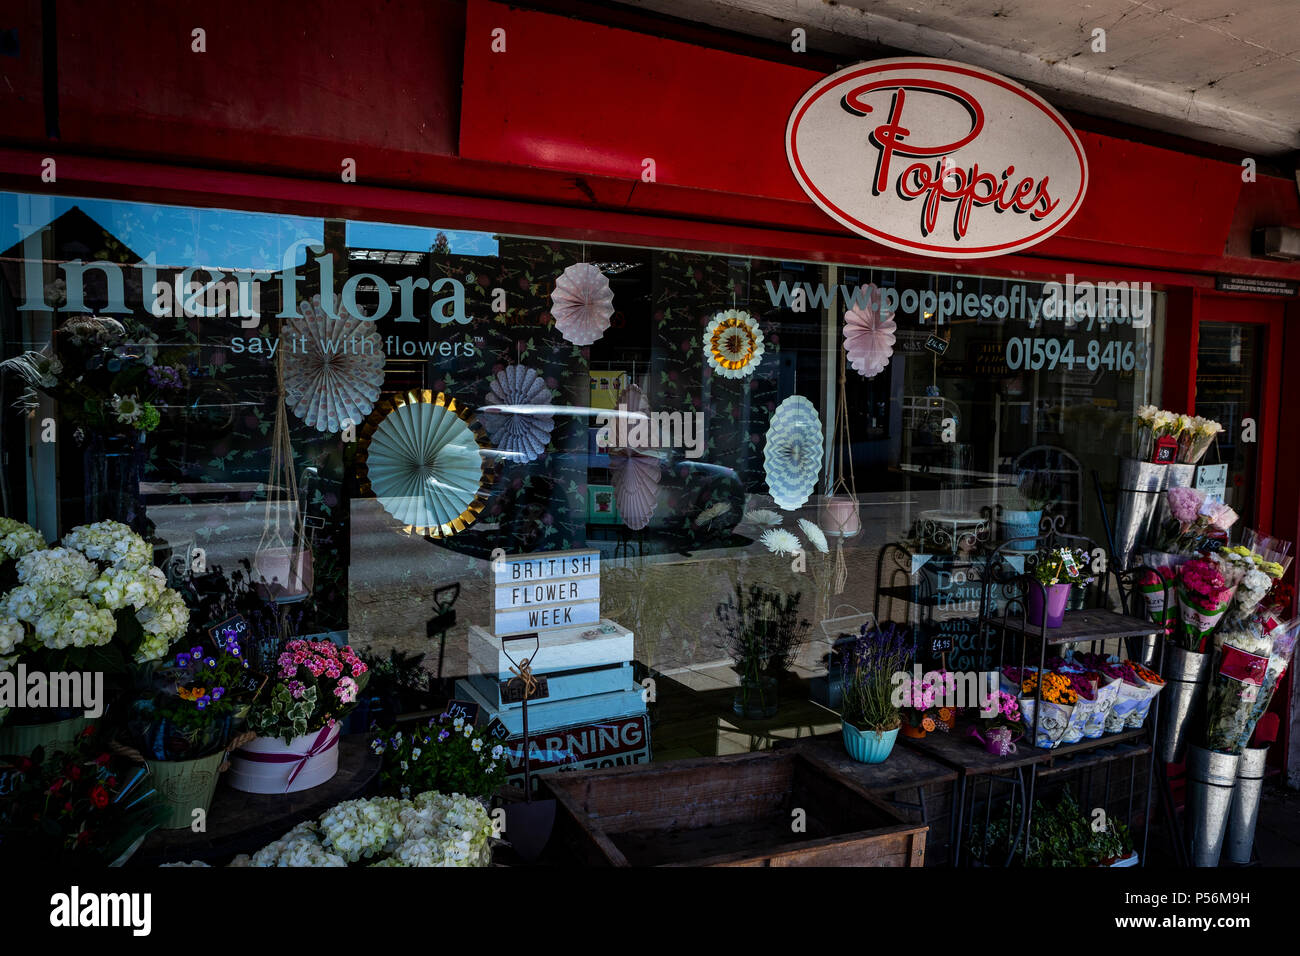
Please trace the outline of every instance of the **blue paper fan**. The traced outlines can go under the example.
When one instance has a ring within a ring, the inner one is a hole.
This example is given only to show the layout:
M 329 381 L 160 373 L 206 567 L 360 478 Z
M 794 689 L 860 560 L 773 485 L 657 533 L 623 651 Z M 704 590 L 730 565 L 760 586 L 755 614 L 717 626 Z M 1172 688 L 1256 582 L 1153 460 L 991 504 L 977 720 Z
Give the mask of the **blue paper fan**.
M 784 510 L 795 510 L 803 505 L 815 489 L 823 467 L 823 438 L 822 425 L 815 408 L 808 399 L 797 395 L 786 398 L 776 409 L 769 424 L 764 451 L 765 474 L 768 488 L 776 504 Z

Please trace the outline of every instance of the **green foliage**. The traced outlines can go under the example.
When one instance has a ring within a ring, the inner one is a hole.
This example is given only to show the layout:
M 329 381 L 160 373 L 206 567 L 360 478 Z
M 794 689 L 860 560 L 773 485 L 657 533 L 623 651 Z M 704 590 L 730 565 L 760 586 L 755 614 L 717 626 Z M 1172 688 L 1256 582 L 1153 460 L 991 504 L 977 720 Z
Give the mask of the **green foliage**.
M 382 756 L 381 786 L 385 793 L 407 796 L 433 790 L 443 793 L 458 793 L 473 797 L 491 797 L 504 783 L 507 770 L 503 749 L 461 718 L 453 719 L 445 713 L 422 726 L 412 725 L 403 731 L 393 728 L 383 732 L 372 742 L 371 750 Z

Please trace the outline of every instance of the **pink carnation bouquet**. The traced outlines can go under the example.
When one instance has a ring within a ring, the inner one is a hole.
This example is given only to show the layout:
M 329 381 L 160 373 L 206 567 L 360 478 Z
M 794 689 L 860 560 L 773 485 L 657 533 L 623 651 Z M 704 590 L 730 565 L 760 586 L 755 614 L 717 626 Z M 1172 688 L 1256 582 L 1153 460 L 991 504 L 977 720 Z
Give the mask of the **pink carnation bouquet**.
M 1206 637 L 1215 629 L 1226 611 L 1235 589 L 1227 584 L 1222 573 L 1212 561 L 1198 558 L 1189 561 L 1180 568 L 1177 592 L 1179 604 L 1179 620 L 1173 635 L 1175 641 L 1184 651 L 1201 652 Z

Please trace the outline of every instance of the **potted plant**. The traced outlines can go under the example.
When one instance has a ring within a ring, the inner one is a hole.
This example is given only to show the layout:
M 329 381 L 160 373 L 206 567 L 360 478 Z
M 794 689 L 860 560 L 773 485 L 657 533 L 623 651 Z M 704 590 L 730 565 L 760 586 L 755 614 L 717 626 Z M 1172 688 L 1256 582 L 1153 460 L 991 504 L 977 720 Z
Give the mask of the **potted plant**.
M 910 648 L 902 631 L 891 624 L 882 629 L 869 629 L 869 625 L 864 625 L 860 636 L 845 655 L 843 667 L 842 712 L 842 737 L 847 751 L 854 760 L 865 763 L 882 763 L 893 749 L 901 723 L 899 708 L 895 702 L 896 674 L 904 673 L 910 656 Z
M 256 736 L 231 755 L 230 784 L 237 789 L 255 793 L 290 793 L 308 789 L 330 780 L 337 771 L 340 722 L 354 707 L 370 676 L 367 666 L 350 646 L 339 647 L 331 642 L 296 639 L 287 643 L 277 662 L 279 671 L 250 714 L 248 727 Z
M 899 710 L 902 722 L 901 733 L 905 736 L 919 739 L 936 730 L 938 723 L 937 691 L 933 684 L 924 680 L 907 679 L 901 686 L 902 693 Z
M 736 715 L 749 719 L 765 719 L 774 716 L 777 710 L 779 677 L 786 672 L 806 638 L 810 628 L 809 621 L 799 619 L 798 610 L 801 594 L 784 596 L 776 590 L 753 584 L 746 591 L 737 584 L 735 598 L 717 606 L 717 616 L 722 625 L 723 646 L 730 652 L 740 681 L 733 699 L 733 709 Z
M 1033 626 L 1045 625 L 1049 628 L 1061 627 L 1072 585 L 1085 585 L 1094 580 L 1089 573 L 1088 557 L 1085 551 L 1069 548 L 1054 548 L 1041 553 L 1033 570 L 1028 592 L 1027 607 L 1028 623 Z
M 444 714 L 430 719 L 423 728 L 413 725 L 406 732 L 395 728 L 380 732 L 371 744 L 371 750 L 383 758 L 379 780 L 384 793 L 408 798 L 412 795 L 430 791 L 464 794 L 485 803 L 504 784 L 507 768 L 504 745 L 493 741 L 462 718 Z
M 190 610 L 177 592 L 167 587 L 165 573 L 152 565 L 152 546 L 123 523 L 108 521 L 76 527 L 66 535 L 59 546 L 47 547 L 41 535 L 29 526 L 6 519 L 0 526 L 0 575 L 11 585 L 0 599 L 0 658 L 9 668 L 18 665 L 46 673 L 79 671 L 105 673 L 109 699 L 127 685 L 131 665 L 161 659 L 173 642 L 186 633 Z M 29 753 L 36 747 L 70 749 L 74 736 L 90 722 L 76 711 L 47 708 L 22 708 L 9 714 L 0 730 L 0 753 Z
M 1043 511 L 1053 501 L 1051 475 L 1045 471 L 1026 470 L 1020 473 L 1014 488 L 1006 489 L 1000 518 L 1005 540 L 1036 537 L 1039 533 Z M 1014 550 L 1033 551 L 1035 546 L 1034 541 L 1019 541 L 1012 546 Z
M 130 709 L 125 723 L 129 741 L 143 756 L 167 813 L 159 824 L 166 829 L 190 827 L 195 809 L 209 810 L 228 747 L 239 733 L 266 678 L 252 671 L 237 640 L 219 634 L 210 640 L 202 640 L 146 671 L 141 681 L 142 691 Z
M 977 726 L 972 725 L 968 733 L 986 747 L 987 752 L 996 756 L 1006 756 L 1015 752 L 1016 746 L 1015 742 L 1022 733 L 1022 714 L 1017 696 L 999 689 L 994 702 L 997 712 L 987 717 L 981 712 Z

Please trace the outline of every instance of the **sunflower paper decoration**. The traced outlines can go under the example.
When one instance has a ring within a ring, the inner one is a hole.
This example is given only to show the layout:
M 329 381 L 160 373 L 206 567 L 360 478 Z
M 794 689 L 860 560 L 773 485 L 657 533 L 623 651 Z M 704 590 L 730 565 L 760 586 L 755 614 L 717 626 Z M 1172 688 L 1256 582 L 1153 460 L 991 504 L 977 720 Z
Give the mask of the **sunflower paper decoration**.
M 791 531 L 780 528 L 773 528 L 765 531 L 760 538 L 761 543 L 771 552 L 778 555 L 795 555 L 802 549 L 799 540 Z
M 706 328 L 704 340 L 704 351 L 707 364 L 719 375 L 726 378 L 738 379 L 748 377 L 761 362 L 764 354 L 763 334 L 757 321 L 746 311 L 728 310 L 714 316 Z
M 829 548 L 827 539 L 821 528 L 816 524 L 804 518 L 798 518 L 798 525 L 813 546 L 821 553 L 829 553 Z
M 849 362 L 855 370 L 867 378 L 874 377 L 888 366 L 895 344 L 897 327 L 892 310 L 882 310 L 880 289 L 872 283 L 860 289 L 855 301 L 859 304 L 845 314 L 844 343 Z
M 811 402 L 802 396 L 795 395 L 787 398 L 777 407 L 770 422 L 764 452 L 764 464 L 768 488 L 776 505 L 786 511 L 796 510 L 805 503 L 814 490 L 823 466 L 823 439 L 821 422 Z
M 474 424 L 463 405 L 443 394 L 424 390 L 405 394 L 383 402 L 368 419 L 359 437 L 358 459 L 364 478 L 361 490 L 372 492 L 381 505 L 410 532 L 437 538 L 449 537 L 472 525 L 484 505 L 484 462 Z
M 285 400 L 296 416 L 321 432 L 334 433 L 349 425 L 359 425 L 371 411 L 382 387 L 386 360 L 382 339 L 373 322 L 354 317 L 342 308 L 334 309 L 336 317 L 332 317 L 323 309 L 320 294 L 301 305 L 301 314 L 285 321 L 282 333 Z
M 566 268 L 557 281 L 551 296 L 552 306 L 551 313 L 557 328 L 565 339 L 575 345 L 587 346 L 599 339 L 609 326 L 613 310 L 613 294 L 608 280 L 598 267 L 590 263 L 577 263 Z
M 554 427 L 554 417 L 545 407 L 552 405 L 552 393 L 536 370 L 512 364 L 492 378 L 485 405 L 478 413 L 497 450 L 509 454 L 511 461 L 525 463 L 538 458 L 546 448 Z

